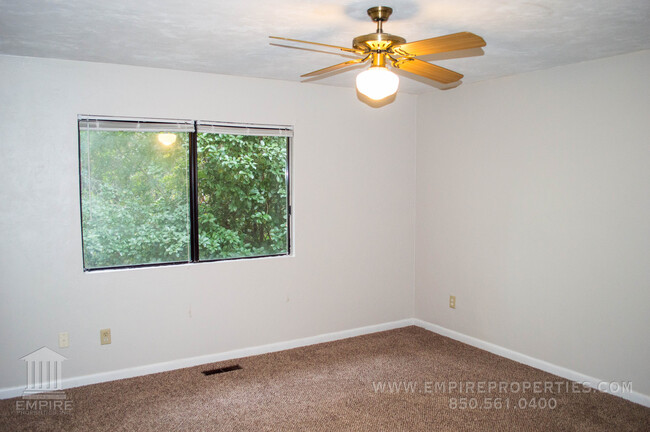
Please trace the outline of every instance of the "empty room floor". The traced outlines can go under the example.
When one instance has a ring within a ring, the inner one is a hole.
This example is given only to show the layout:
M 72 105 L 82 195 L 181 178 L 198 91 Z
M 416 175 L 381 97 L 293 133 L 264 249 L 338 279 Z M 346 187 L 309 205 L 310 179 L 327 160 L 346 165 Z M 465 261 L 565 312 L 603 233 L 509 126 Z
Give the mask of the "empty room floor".
M 403 328 L 284 351 L 65 390 L 69 410 L 19 413 L 16 408 L 21 398 L 0 401 L 0 430 L 132 431 L 487 431 L 646 431 L 650 429 L 650 409 L 614 396 L 578 386 L 567 380 L 464 344 L 417 327 Z M 201 373 L 236 365 L 242 368 L 206 375 Z

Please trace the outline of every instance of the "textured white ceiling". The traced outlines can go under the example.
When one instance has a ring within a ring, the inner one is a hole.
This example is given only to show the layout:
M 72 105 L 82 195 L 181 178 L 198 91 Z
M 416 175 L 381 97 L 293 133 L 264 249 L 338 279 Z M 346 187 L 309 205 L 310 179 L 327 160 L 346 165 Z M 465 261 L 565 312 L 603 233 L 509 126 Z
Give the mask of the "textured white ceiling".
M 178 0 L 0 0 L 0 53 L 135 65 L 297 81 L 301 74 L 347 60 L 335 51 L 304 45 L 291 44 L 305 49 L 289 49 L 271 45 L 270 35 L 348 46 L 355 36 L 374 32 L 375 26 L 366 15 L 366 8 L 379 5 L 390 6 L 395 10 L 383 30 L 412 41 L 463 31 L 470 31 L 483 37 L 488 44 L 484 49 L 460 52 L 463 56 L 432 55 L 424 59 L 464 74 L 466 83 L 646 49 L 650 49 L 650 0 L 390 0 L 386 1 L 244 0 L 237 1 L 207 0 L 184 1 Z M 322 84 L 353 87 L 357 68 L 310 81 Z M 424 80 L 405 73 L 414 79 L 401 79 L 400 91 L 416 93 L 432 89 Z

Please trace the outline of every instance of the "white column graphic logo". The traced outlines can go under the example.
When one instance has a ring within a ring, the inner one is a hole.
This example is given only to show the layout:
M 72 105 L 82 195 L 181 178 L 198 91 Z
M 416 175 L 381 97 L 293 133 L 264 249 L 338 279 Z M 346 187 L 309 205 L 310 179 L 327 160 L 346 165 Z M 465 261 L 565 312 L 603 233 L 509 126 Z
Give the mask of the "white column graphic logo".
M 46 347 L 43 347 L 21 358 L 26 362 L 27 372 L 27 386 L 23 394 L 24 396 L 33 394 L 58 391 L 62 391 L 62 363 L 66 358 Z

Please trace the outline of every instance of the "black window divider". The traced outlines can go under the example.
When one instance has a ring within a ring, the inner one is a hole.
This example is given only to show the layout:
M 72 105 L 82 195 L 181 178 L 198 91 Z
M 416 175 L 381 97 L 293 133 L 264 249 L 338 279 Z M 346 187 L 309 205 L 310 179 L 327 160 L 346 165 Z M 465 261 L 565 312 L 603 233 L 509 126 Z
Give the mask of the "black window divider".
M 195 263 L 199 261 L 199 245 L 198 212 L 198 170 L 197 163 L 198 157 L 196 123 L 195 121 L 195 131 L 189 133 L 189 189 L 190 206 L 189 210 L 190 224 L 190 261 Z

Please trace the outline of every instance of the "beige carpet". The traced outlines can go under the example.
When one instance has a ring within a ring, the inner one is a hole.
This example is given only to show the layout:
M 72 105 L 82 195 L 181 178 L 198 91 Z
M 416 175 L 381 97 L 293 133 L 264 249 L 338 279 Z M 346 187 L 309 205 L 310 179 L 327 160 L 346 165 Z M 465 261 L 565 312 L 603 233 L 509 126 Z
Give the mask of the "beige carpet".
M 574 391 L 568 381 L 415 327 L 400 329 L 275 353 L 67 390 L 68 409 L 16 410 L 23 398 L 0 401 L 0 430 L 126 431 L 650 431 L 650 409 L 604 393 Z M 200 372 L 239 363 L 242 369 L 206 376 Z M 391 392 L 388 383 L 401 383 L 399 389 Z M 532 388 L 537 381 L 541 387 L 536 394 Z M 532 386 L 525 392 L 520 390 L 526 383 Z M 453 388 L 463 385 L 463 392 Z

